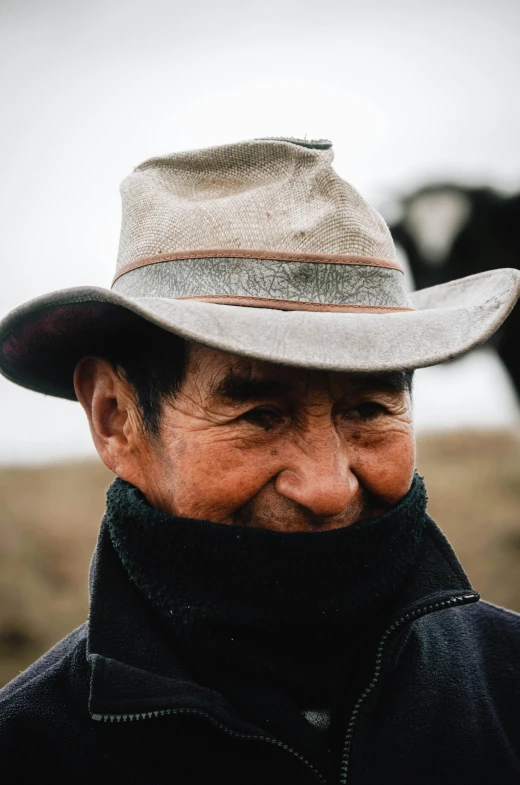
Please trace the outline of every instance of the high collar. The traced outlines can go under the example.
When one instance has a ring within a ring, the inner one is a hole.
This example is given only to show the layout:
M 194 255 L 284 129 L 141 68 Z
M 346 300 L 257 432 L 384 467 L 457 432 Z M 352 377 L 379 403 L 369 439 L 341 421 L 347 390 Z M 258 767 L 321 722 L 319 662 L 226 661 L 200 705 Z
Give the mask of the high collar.
M 229 633 L 239 640 L 245 636 L 259 645 L 266 636 L 277 643 L 306 640 L 307 647 L 319 636 L 338 638 L 343 628 L 353 629 L 387 604 L 402 585 L 417 555 L 424 529 L 427 498 L 422 477 L 415 475 L 408 493 L 389 511 L 377 518 L 358 522 L 347 527 L 321 532 L 281 532 L 173 516 L 152 508 L 138 489 L 117 478 L 108 491 L 105 523 L 109 530 L 111 541 L 130 579 L 177 638 L 201 639 L 196 644 L 203 647 L 209 633 L 223 638 Z
M 197 683 L 172 649 L 167 633 L 158 615 L 150 612 L 150 604 L 143 594 L 130 580 L 111 538 L 109 523 L 105 515 L 91 567 L 90 580 L 91 602 L 89 620 L 88 654 L 92 669 L 89 709 L 93 715 L 116 715 L 139 714 L 156 711 L 190 709 L 217 715 L 230 725 L 237 724 L 238 718 L 226 698 L 215 690 L 204 687 Z M 421 608 L 425 614 L 428 606 L 459 595 L 466 595 L 469 601 L 479 599 L 448 541 L 432 519 L 425 515 L 425 526 L 413 567 L 404 584 L 396 594 L 386 615 L 387 626 L 406 615 L 412 617 Z

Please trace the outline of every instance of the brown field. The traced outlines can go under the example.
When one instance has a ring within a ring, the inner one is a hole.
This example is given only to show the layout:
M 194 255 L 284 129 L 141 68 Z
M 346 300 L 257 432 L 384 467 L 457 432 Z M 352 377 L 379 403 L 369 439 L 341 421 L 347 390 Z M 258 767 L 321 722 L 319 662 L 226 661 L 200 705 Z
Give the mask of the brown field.
M 98 462 L 69 463 L 30 468 L 0 468 L 0 686 L 27 666 L 64 635 L 85 620 L 88 608 L 87 582 L 89 565 L 104 505 L 104 493 L 111 480 L 111 474 Z M 419 441 L 418 469 L 426 478 L 430 501 L 429 509 L 454 547 L 474 586 L 484 599 L 520 612 L 520 434 L 503 432 L 466 432 L 421 437 Z

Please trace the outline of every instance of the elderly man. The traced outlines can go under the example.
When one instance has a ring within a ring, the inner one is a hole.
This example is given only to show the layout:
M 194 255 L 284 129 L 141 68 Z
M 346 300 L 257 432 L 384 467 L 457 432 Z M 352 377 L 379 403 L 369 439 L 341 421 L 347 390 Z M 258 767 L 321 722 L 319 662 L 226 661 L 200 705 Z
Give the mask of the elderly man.
M 97 452 L 114 474 L 90 574 L 90 619 L 0 692 L 0 768 L 6 782 L 52 781 L 110 785 L 225 782 L 231 785 L 517 784 L 520 780 L 520 615 L 480 600 L 439 527 L 427 514 L 424 481 L 415 472 L 411 390 L 413 369 L 453 358 L 485 340 L 503 322 L 519 297 L 519 272 L 496 270 L 407 295 L 390 233 L 381 217 L 333 170 L 331 143 L 272 137 L 151 159 L 138 167 L 123 184 L 123 222 L 118 267 L 112 290 L 88 287 L 57 292 L 21 306 L 0 324 L 0 369 L 9 379 L 40 392 L 79 400 L 86 413 Z

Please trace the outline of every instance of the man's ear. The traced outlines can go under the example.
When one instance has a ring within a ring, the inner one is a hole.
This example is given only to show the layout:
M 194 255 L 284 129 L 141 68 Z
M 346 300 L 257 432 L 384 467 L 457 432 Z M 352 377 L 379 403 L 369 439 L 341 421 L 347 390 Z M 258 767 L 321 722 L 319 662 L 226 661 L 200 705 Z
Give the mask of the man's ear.
M 76 395 L 87 416 L 93 441 L 100 458 L 111 471 L 124 479 L 133 474 L 135 467 L 132 465 L 136 458 L 136 446 L 142 434 L 142 424 L 132 387 L 108 360 L 97 357 L 85 357 L 80 360 L 75 368 L 73 381 Z

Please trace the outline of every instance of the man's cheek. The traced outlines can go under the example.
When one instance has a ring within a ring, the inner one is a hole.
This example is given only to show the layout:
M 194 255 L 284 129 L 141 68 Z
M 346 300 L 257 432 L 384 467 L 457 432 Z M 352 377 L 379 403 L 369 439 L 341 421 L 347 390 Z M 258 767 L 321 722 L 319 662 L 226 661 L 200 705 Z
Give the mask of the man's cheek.
M 260 493 L 270 478 L 262 471 L 254 471 L 255 467 L 239 466 L 236 461 L 231 464 L 218 466 L 200 475 L 200 481 L 206 508 L 206 517 L 223 522 L 232 522 L 232 517 L 236 511 L 248 503 Z

